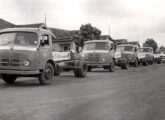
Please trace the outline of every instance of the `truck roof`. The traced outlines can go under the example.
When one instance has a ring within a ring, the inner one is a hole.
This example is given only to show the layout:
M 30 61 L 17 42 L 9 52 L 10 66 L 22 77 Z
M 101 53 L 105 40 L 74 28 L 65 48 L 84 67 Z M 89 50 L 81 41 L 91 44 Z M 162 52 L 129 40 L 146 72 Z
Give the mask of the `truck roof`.
M 152 47 L 141 47 L 139 48 L 143 48 L 154 49 Z
M 138 46 L 134 44 L 122 44 L 120 45 L 116 45 L 119 46 Z
M 112 41 L 108 40 L 89 40 L 91 41 L 87 41 L 84 43 L 88 43 L 97 42 L 109 42 L 114 43 Z
M 55 35 L 49 30 L 41 28 L 30 28 L 24 27 L 26 28 L 10 28 L 2 29 L 0 32 L 0 33 L 9 32 L 19 31 L 24 32 L 33 32 L 38 33 L 38 32 L 51 34 L 52 35 L 55 37 Z

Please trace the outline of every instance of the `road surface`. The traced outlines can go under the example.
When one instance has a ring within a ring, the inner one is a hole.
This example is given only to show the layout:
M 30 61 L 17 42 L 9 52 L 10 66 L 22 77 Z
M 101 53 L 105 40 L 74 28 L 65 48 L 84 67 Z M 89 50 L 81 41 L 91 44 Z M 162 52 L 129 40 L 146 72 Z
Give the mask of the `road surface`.
M 5 84 L 1 79 L 0 82 L 0 120 L 165 120 L 165 64 L 157 65 L 159 64 L 155 64 L 147 67 L 140 66 L 137 68 L 131 67 L 127 70 L 121 70 L 117 67 L 115 72 L 111 73 L 102 69 L 95 70 L 88 74 L 87 78 L 78 79 L 73 77 L 73 73 L 69 72 L 67 73 L 63 73 L 60 77 L 55 77 L 53 83 L 50 85 L 45 86 L 41 86 L 38 81 L 34 78 L 22 78 L 18 79 L 14 85 L 9 85 Z

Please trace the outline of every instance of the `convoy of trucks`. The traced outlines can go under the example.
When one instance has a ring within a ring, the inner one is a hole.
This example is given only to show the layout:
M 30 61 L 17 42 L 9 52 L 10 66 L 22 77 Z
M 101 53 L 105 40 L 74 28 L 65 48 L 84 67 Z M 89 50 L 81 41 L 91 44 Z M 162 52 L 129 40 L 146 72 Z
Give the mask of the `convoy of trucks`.
M 17 78 L 22 76 L 27 77 L 37 77 L 41 85 L 50 84 L 52 81 L 54 76 L 59 76 L 62 71 L 69 71 L 73 70 L 75 77 L 81 78 L 87 76 L 87 71 L 90 72 L 95 68 L 102 67 L 110 72 L 114 72 L 115 64 L 123 69 L 128 69 L 128 65 L 132 65 L 136 67 L 141 63 L 146 66 L 153 63 L 156 60 L 160 65 L 162 57 L 164 61 L 163 53 L 158 55 L 157 56 L 153 54 L 153 49 L 150 47 L 145 47 L 141 48 L 136 44 L 129 43 L 125 43 L 117 45 L 114 45 L 113 41 L 109 40 L 97 40 L 85 41 L 83 49 L 77 56 L 72 50 L 63 52 L 53 51 L 52 46 L 52 41 L 56 39 L 55 35 L 48 29 L 44 28 L 9 28 L 7 29 L 3 29 L 0 33 L 0 73 L 3 79 L 6 83 L 10 84 L 14 83 Z

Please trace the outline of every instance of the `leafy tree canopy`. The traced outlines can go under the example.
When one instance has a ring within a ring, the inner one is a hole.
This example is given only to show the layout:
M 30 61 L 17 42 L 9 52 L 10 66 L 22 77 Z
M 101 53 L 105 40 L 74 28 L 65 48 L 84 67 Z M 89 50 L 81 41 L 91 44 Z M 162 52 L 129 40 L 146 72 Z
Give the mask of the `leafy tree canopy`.
M 149 38 L 143 43 L 143 47 L 152 47 L 154 52 L 155 52 L 158 47 L 157 43 L 153 38 Z
M 94 27 L 90 24 L 84 24 L 86 25 L 81 25 L 80 30 L 80 32 L 76 35 L 74 36 L 75 42 L 77 46 L 81 46 L 82 47 L 84 43 L 84 41 L 87 41 L 95 39 L 99 39 L 101 34 L 101 32 L 98 28 Z

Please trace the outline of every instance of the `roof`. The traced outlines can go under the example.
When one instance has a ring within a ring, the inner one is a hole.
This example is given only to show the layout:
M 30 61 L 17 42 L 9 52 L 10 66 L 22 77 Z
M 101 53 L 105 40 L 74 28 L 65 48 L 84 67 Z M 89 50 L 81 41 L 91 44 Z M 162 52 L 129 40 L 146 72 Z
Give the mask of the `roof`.
M 75 41 L 71 38 L 59 38 L 61 39 L 56 38 L 54 42 L 70 42 Z
M 60 29 L 54 28 L 48 28 L 55 34 L 56 38 L 60 40 L 61 38 L 61 40 L 64 39 L 69 39 L 67 38 L 72 39 L 73 39 L 73 36 L 79 33 L 79 30 L 70 30 L 72 31 Z
M 31 24 L 17 25 L 13 24 L 2 19 L 0 19 L 0 29 L 9 28 L 47 28 L 52 31 L 58 40 L 69 39 L 67 38 L 72 39 L 73 39 L 73 37 L 74 35 L 79 33 L 79 30 L 66 30 L 54 28 L 48 27 L 44 24 L 46 23 L 37 23 Z
M 19 31 L 23 31 L 21 32 L 25 31 L 28 32 L 26 31 L 30 32 L 34 32 L 38 33 L 39 31 L 44 32 L 51 34 L 55 37 L 54 34 L 53 35 L 51 31 L 40 28 L 28 28 L 24 27 L 26 28 L 20 27 L 22 28 L 10 28 L 2 29 L 0 32 L 3 33 L 1 32 L 6 32 Z
M 24 27 L 28 28 L 26 27 L 31 28 L 43 28 L 47 26 L 43 23 L 37 23 L 35 24 L 31 24 L 17 25 L 13 26 L 15 27 L 26 28 Z
M 86 41 L 85 43 L 98 42 L 113 42 L 109 40 L 89 40 L 91 41 Z
M 0 29 L 9 28 L 14 26 L 15 25 L 11 23 L 4 20 L 0 18 Z
M 108 40 L 106 39 L 110 40 L 111 38 L 111 36 L 109 35 L 101 35 L 100 38 L 100 40 Z
M 127 44 L 131 44 L 138 45 L 140 48 L 140 45 L 138 41 L 131 41 L 124 43 Z
M 138 46 L 134 44 L 119 44 L 121 45 L 117 45 L 120 46 Z
M 113 43 L 117 45 L 126 43 L 127 41 L 127 39 L 112 39 L 113 42 L 115 42 Z
M 49 29 L 51 32 L 52 30 L 52 32 L 56 37 L 58 40 L 58 41 L 61 40 L 65 39 L 69 39 L 74 38 L 72 37 L 80 31 L 76 30 L 69 30 L 71 31 L 67 30 L 60 29 L 48 27 L 43 23 L 37 23 L 35 24 L 31 24 L 19 25 L 15 25 L 15 27 L 21 27 L 36 28 L 40 28 Z
M 152 47 L 141 47 L 139 48 L 143 48 L 154 49 Z

